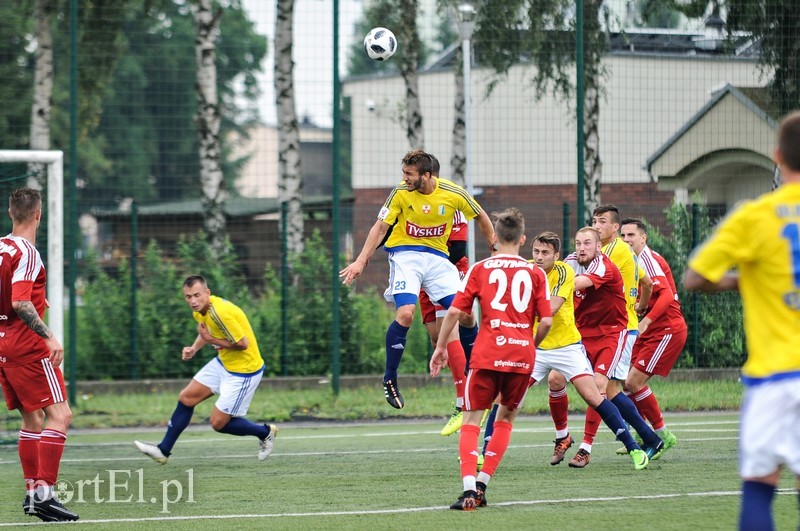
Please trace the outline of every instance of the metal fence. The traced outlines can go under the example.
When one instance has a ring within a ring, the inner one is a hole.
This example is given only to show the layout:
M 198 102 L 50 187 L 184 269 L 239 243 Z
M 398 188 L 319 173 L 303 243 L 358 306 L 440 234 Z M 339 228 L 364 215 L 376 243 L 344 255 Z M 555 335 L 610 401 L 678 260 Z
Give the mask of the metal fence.
M 222 205 L 229 246 L 223 259 L 208 253 L 199 232 L 208 216 L 201 175 L 197 78 L 195 1 L 123 2 L 92 5 L 73 1 L 54 5 L 39 20 L 49 23 L 44 35 L 31 2 L 5 2 L 0 5 L 0 60 L 0 147 L 7 149 L 64 149 L 68 157 L 65 232 L 77 242 L 67 261 L 76 273 L 67 287 L 75 292 L 72 356 L 79 379 L 164 377 L 190 375 L 198 364 L 178 362 L 180 347 L 193 339 L 191 318 L 179 292 L 183 274 L 208 273 L 215 293 L 232 299 L 249 311 L 272 375 L 374 374 L 383 370 L 383 334 L 394 313 L 381 298 L 389 269 L 379 253 L 353 289 L 334 289 L 336 265 L 343 266 L 357 254 L 390 188 L 400 180 L 400 160 L 413 140 L 440 158 L 442 175 L 468 185 L 488 212 L 516 205 L 526 217 L 529 237 L 543 230 L 555 230 L 567 243 L 597 202 L 616 204 L 624 217 L 644 217 L 652 227 L 652 247 L 667 257 L 678 280 L 692 247 L 734 203 L 771 189 L 774 171 L 770 156 L 780 114 L 798 104 L 790 65 L 764 62 L 774 52 L 793 57 L 797 38 L 776 46 L 773 33 L 798 27 L 798 12 L 779 13 L 771 1 L 758 16 L 755 0 L 712 4 L 696 19 L 667 9 L 636 12 L 637 2 L 564 2 L 557 14 L 520 13 L 516 25 L 502 19 L 492 2 L 479 3 L 473 35 L 458 34 L 459 10 L 433 0 L 416 0 L 417 34 L 410 33 L 387 2 L 298 0 L 294 14 L 294 84 L 303 193 L 305 249 L 301 256 L 287 253 L 283 236 L 280 114 L 274 96 L 275 2 L 225 0 L 214 3 L 218 94 L 221 113 L 220 158 L 227 194 Z M 680 367 L 737 366 L 745 356 L 737 295 L 709 298 L 679 293 L 691 334 Z M 395 28 L 400 50 L 388 62 L 367 59 L 361 42 L 368 28 L 379 25 Z M 403 370 L 423 373 L 430 345 L 418 319 L 410 336 Z M 32 178 L 31 167 L 0 165 L 2 193 Z M 49 105 L 36 98 L 41 92 L 43 48 L 53 50 Z M 420 45 L 416 69 L 406 69 L 416 37 Z M 762 25 L 764 12 L 781 23 Z M 406 123 L 419 116 L 411 135 Z

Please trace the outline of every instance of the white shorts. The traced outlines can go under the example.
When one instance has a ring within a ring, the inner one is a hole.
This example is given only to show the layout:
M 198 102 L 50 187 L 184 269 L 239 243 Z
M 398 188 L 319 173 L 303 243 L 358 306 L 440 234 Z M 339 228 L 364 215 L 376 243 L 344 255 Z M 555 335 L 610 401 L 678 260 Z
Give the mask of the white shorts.
M 785 465 L 796 475 L 800 475 L 800 454 L 797 450 L 797 443 L 800 439 L 800 378 L 794 377 L 745 388 L 742 408 L 740 430 L 740 474 L 742 478 L 757 478 L 770 475 L 780 466 Z
M 568 346 L 552 349 L 536 349 L 536 355 L 535 362 L 532 374 L 532 378 L 538 383 L 544 380 L 547 376 L 550 370 L 555 370 L 562 374 L 571 382 L 578 376 L 586 375 L 593 376 L 593 371 L 592 366 L 588 359 L 584 348 L 581 343 L 576 343 Z
M 250 404 L 262 378 L 263 370 L 247 375 L 231 373 L 225 369 L 218 357 L 215 357 L 195 374 L 194 379 L 214 392 L 219 395 L 215 405 L 221 412 L 229 414 L 233 417 L 242 417 L 246 415 Z
M 626 343 L 622 355 L 619 359 L 615 368 L 612 374 L 608 374 L 609 378 L 614 380 L 625 381 L 628 375 L 630 368 L 634 343 L 638 337 L 638 330 L 629 330 L 626 337 Z
M 412 294 L 417 298 L 420 290 L 424 288 L 431 300 L 435 303 L 448 296 L 453 295 L 459 290 L 461 283 L 458 270 L 447 258 L 433 253 L 413 251 L 390 252 L 388 258 L 390 267 L 389 286 L 384 294 L 387 301 L 394 302 L 394 296 L 400 294 Z

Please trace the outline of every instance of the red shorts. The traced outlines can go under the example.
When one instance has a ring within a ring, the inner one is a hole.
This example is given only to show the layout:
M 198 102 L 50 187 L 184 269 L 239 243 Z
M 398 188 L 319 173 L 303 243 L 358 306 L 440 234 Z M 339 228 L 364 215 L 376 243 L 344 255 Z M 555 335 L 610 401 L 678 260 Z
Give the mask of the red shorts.
M 606 335 L 593 337 L 584 337 L 582 341 L 588 357 L 592 365 L 594 372 L 602 374 L 612 378 L 618 377 L 615 373 L 624 353 L 627 336 L 627 329 L 623 331 Z
M 60 368 L 53 366 L 47 357 L 43 359 L 16 366 L 0 368 L 0 381 L 9 411 L 22 407 L 26 412 L 35 411 L 56 403 L 65 401 L 66 391 L 63 376 Z
M 419 301 L 423 324 L 428 324 L 436 321 L 436 306 L 430 299 L 426 291 L 422 289 L 419 294 Z
M 686 342 L 688 333 L 687 329 L 677 331 L 661 330 L 651 334 L 649 328 L 644 335 L 639 337 L 633 347 L 632 360 L 632 366 L 638 370 L 649 375 L 658 375 L 666 377 L 673 367 L 681 353 Z
M 490 409 L 498 395 L 500 396 L 500 404 L 504 405 L 509 411 L 515 410 L 522 404 L 528 389 L 531 377 L 529 373 L 522 373 L 504 372 L 487 369 L 470 369 L 468 373 L 465 388 L 464 409 L 469 411 Z

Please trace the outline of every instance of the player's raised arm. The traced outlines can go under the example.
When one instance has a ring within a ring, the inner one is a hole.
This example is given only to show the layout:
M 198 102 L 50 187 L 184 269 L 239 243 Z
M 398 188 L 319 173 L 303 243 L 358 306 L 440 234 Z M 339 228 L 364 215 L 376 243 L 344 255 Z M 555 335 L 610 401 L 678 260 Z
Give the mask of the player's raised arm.
M 378 246 L 391 226 L 381 220 L 377 220 L 369 232 L 363 247 L 359 255 L 355 261 L 340 271 L 339 276 L 343 278 L 343 283 L 349 285 L 360 275 L 366 267 Z
M 490 250 L 494 244 L 498 242 L 498 240 L 494 230 L 494 226 L 490 218 L 486 212 L 482 210 L 475 219 L 476 219 L 476 223 L 479 229 L 486 239 Z

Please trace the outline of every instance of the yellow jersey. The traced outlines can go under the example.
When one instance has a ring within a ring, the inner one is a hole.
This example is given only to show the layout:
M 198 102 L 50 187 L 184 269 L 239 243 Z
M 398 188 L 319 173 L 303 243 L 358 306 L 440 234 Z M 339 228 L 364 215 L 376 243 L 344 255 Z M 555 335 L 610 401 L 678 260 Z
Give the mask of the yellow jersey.
M 628 330 L 638 330 L 639 321 L 635 309 L 638 293 L 639 280 L 645 273 L 638 261 L 633 250 L 622 238 L 618 236 L 608 244 L 602 247 L 602 251 L 619 269 L 622 275 L 628 320 Z
M 394 229 L 385 244 L 385 249 L 390 252 L 411 250 L 436 253 L 445 257 L 449 256 L 447 243 L 452 227 L 455 213 L 460 210 L 467 219 L 473 219 L 482 211 L 481 207 L 463 188 L 448 180 L 441 178 L 435 178 L 436 186 L 432 194 L 423 194 L 417 191 L 408 191 L 404 182 L 395 187 L 378 214 L 378 219 L 390 225 L 394 225 Z
M 248 347 L 243 350 L 235 350 L 218 347 L 214 347 L 218 352 L 218 356 L 224 368 L 229 372 L 236 374 L 248 375 L 263 370 L 265 364 L 259 350 L 258 344 L 248 319 L 242 310 L 234 304 L 217 296 L 211 295 L 209 307 L 205 315 L 198 312 L 193 312 L 194 319 L 199 323 L 203 323 L 208 331 L 214 338 L 223 339 L 236 343 L 244 337 L 247 337 Z
M 552 317 L 552 326 L 546 337 L 537 348 L 548 350 L 564 347 L 581 341 L 581 336 L 576 326 L 574 312 L 574 302 L 575 272 L 570 266 L 561 261 L 555 261 L 553 268 L 547 274 L 547 278 L 550 288 L 550 297 L 557 296 L 563 298 L 564 302 L 561 307 Z M 534 329 L 534 336 L 538 323 L 538 319 Z
M 722 221 L 706 242 L 695 251 L 688 264 L 690 268 L 711 282 L 717 282 L 733 267 L 737 267 L 744 314 L 744 326 L 748 355 L 742 370 L 744 384 L 751 385 L 770 380 L 800 376 L 800 238 L 800 183 L 784 184 L 775 191 L 743 204 Z

